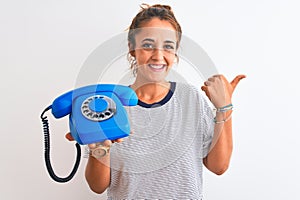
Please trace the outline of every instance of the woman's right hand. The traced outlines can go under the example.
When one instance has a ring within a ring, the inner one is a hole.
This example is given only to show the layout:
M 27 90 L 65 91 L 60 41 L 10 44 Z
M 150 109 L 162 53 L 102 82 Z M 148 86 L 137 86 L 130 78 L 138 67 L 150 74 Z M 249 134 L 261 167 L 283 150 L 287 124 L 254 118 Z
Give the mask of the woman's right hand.
M 74 141 L 74 139 L 71 134 L 70 132 L 66 134 L 65 137 L 66 139 L 70 141 Z M 105 140 L 103 143 L 107 141 L 108 141 L 112 142 L 109 144 L 117 142 L 118 143 L 123 142 L 123 139 L 121 138 L 114 140 Z M 96 145 L 96 143 L 93 143 L 88 145 L 90 147 L 91 144 L 91 147 L 95 147 L 92 145 Z
M 114 140 L 106 140 L 100 143 L 96 143 L 88 144 L 88 148 L 91 150 L 93 150 L 99 147 L 99 145 L 100 145 L 110 148 L 111 144 L 116 142 L 118 143 L 123 142 L 123 139 L 121 138 Z M 70 132 L 66 134 L 65 137 L 66 139 L 70 141 L 74 141 L 74 139 L 71 134 Z
M 108 154 L 112 143 L 118 142 L 119 143 L 123 141 L 123 140 L 121 137 L 120 139 L 112 140 L 106 140 L 102 142 L 92 143 L 87 145 L 89 149 L 90 155 L 97 159 L 100 159 Z M 70 132 L 65 135 L 66 139 L 70 141 L 74 141 L 74 139 L 71 134 Z

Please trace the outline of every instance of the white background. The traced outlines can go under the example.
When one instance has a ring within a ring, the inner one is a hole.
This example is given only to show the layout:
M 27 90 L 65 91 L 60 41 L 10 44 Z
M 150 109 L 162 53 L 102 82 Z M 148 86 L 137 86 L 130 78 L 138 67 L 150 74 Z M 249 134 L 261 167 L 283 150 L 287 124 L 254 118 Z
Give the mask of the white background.
M 223 176 L 216 176 L 206 171 L 204 175 L 204 192 L 206 199 L 213 200 L 222 199 L 231 200 L 300 199 L 300 186 L 299 135 L 299 102 L 300 102 L 298 69 L 300 65 L 299 57 L 300 37 L 299 14 L 300 6 L 296 0 L 254 0 L 200 1 L 186 0 L 182 1 L 160 1 L 171 5 L 183 29 L 184 34 L 194 40 L 208 53 L 220 72 L 230 79 L 240 73 L 248 75 L 246 79 L 241 81 L 233 97 L 234 109 L 234 150 L 230 169 Z M 73 88 L 82 65 L 91 52 L 103 42 L 124 31 L 129 25 L 133 16 L 138 12 L 141 1 L 57 0 L 12 0 L 0 2 L 0 45 L 1 131 L 0 199 L 10 200 L 21 199 L 70 199 L 74 200 L 89 199 L 105 199 L 105 195 L 96 195 L 90 191 L 84 179 L 84 170 L 86 159 L 82 161 L 80 168 L 73 180 L 66 184 L 59 184 L 52 181 L 46 171 L 43 158 L 43 135 L 39 116 L 44 108 L 50 104 L 55 97 Z M 55 130 L 52 137 L 52 161 L 58 174 L 63 176 L 70 172 L 76 152 L 73 145 L 64 139 L 64 134 L 68 131 L 67 120 L 56 120 L 50 117 L 51 123 L 51 130 Z M 151 4 L 159 1 L 144 1 Z

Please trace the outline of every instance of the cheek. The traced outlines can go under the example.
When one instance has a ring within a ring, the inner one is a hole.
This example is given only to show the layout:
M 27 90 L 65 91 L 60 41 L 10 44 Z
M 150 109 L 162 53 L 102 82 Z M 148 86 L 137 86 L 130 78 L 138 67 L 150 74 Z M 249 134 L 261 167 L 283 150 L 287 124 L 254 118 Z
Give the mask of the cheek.
M 171 66 L 176 62 L 177 62 L 177 56 L 176 58 L 175 54 L 171 54 L 166 57 L 167 59 L 168 65 Z
M 135 51 L 135 55 L 136 59 L 138 65 L 142 65 L 146 63 L 150 60 L 153 53 L 154 52 L 149 51 L 141 50 L 136 49 Z M 175 63 L 173 62 L 177 62 L 177 58 L 174 53 L 166 52 L 165 51 L 163 56 L 165 61 L 167 61 L 168 66 L 171 66 Z
M 145 64 L 148 60 L 149 58 L 150 60 L 151 54 L 148 52 L 140 50 L 136 50 L 136 56 L 137 64 L 140 65 Z

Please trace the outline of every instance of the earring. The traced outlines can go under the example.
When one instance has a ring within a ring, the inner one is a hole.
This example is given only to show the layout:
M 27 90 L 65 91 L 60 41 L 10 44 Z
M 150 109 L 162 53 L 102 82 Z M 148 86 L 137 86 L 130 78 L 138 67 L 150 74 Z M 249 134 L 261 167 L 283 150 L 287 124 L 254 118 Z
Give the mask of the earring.
M 135 59 L 134 58 L 133 69 L 133 75 L 136 77 L 138 69 L 138 67 Z
M 136 58 L 129 53 L 128 54 L 128 60 L 130 65 L 130 69 L 131 69 L 134 76 L 136 76 L 137 72 L 138 69 L 137 64 Z

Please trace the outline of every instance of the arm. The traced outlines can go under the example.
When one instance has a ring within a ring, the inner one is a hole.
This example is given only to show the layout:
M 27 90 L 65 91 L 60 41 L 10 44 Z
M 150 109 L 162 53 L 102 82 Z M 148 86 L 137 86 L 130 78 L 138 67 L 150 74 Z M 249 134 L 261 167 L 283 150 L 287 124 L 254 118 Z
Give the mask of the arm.
M 233 145 L 232 138 L 232 121 L 230 118 L 229 120 L 223 123 L 219 124 L 215 124 L 214 131 L 217 138 L 212 139 L 217 142 L 213 143 L 212 142 L 212 147 L 210 151 L 207 156 L 203 159 L 203 163 L 206 167 L 209 170 L 214 173 L 218 175 L 222 174 L 228 169 L 232 152 Z M 228 111 L 228 113 L 217 113 L 216 117 L 217 121 L 221 121 L 223 119 L 227 119 L 230 115 L 232 111 Z M 221 116 L 224 115 L 226 116 Z
M 99 194 L 103 193 L 109 186 L 110 184 L 110 155 L 109 150 L 106 155 L 102 157 L 98 158 L 96 158 L 90 155 L 88 161 L 86 168 L 85 175 L 88 184 L 91 190 Z M 111 147 L 112 143 L 116 142 L 120 143 L 124 140 L 122 138 L 111 141 L 112 140 L 106 140 L 100 144 L 109 148 Z M 88 146 L 91 150 L 97 147 L 97 144 L 89 144 Z
M 203 159 L 203 163 L 207 168 L 209 170 L 218 175 L 222 174 L 228 169 L 232 152 L 233 145 L 232 138 L 232 119 L 230 118 L 232 110 L 225 112 L 217 112 L 216 117 L 216 121 L 221 121 L 228 118 L 224 123 L 216 123 L 214 129 L 214 138 L 211 147 L 210 151 L 207 156 Z M 231 103 L 231 98 L 234 90 L 237 85 L 241 79 L 245 78 L 244 74 L 236 77 L 233 81 L 229 83 L 223 75 L 215 75 L 207 80 L 202 87 L 202 89 L 216 108 L 222 107 Z
M 88 162 L 86 167 L 85 176 L 88 184 L 91 190 L 99 194 L 103 193 L 108 187 L 110 183 L 110 156 L 109 154 L 105 156 L 99 159 L 99 160 L 93 157 L 94 156 L 89 156 Z
M 96 193 L 100 194 L 104 192 L 108 187 L 110 183 L 110 155 L 109 153 L 105 155 L 105 156 L 98 159 L 97 159 L 89 154 L 88 162 L 86 167 L 85 176 L 90 189 Z M 122 142 L 122 139 L 118 139 L 113 141 L 107 140 L 102 143 L 102 145 L 109 147 L 111 146 L 112 142 Z M 69 132 L 64 136 L 70 141 L 74 141 L 74 139 Z M 87 146 L 91 149 L 96 148 L 96 144 L 90 144 Z

